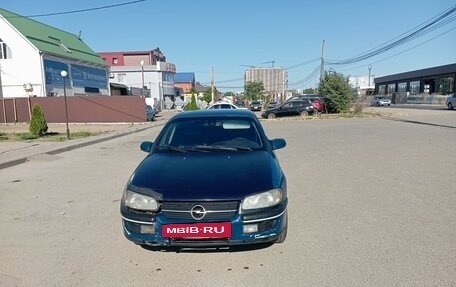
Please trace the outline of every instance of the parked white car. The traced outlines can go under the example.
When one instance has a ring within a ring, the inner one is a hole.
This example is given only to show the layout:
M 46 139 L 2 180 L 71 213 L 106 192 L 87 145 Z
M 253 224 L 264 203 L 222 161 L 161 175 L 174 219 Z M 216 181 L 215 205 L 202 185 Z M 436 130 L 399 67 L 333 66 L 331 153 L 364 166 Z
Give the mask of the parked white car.
M 206 108 L 209 109 L 247 109 L 245 108 L 241 108 L 231 103 L 227 102 L 216 102 L 213 104 Z
M 445 106 L 449 109 L 451 110 L 455 108 L 456 106 L 456 94 L 452 94 L 454 95 L 447 96 L 445 100 Z
M 391 104 L 391 99 L 385 96 L 375 96 L 372 101 L 371 104 L 373 106 L 390 106 Z

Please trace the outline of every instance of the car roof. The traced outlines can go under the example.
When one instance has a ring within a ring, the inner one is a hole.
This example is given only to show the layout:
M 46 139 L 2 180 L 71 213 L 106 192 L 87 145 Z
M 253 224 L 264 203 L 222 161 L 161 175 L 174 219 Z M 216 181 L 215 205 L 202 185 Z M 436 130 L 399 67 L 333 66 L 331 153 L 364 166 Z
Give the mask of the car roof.
M 235 106 L 234 104 L 227 102 L 216 102 L 210 105 L 211 106 L 224 105 L 228 105 Z
M 175 115 L 172 119 L 178 119 L 187 118 L 216 117 L 224 116 L 233 117 L 249 117 L 253 119 L 256 119 L 256 115 L 252 112 L 250 110 L 244 109 L 204 109 L 206 110 L 202 110 L 188 111 L 184 113 L 179 113 Z

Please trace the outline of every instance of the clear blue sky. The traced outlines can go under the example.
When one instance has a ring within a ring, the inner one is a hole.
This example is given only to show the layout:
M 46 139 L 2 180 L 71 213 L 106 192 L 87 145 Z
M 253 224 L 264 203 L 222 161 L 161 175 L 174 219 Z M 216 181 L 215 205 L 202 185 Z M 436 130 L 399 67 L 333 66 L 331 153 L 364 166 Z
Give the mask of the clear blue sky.
M 221 91 L 237 91 L 242 90 L 245 65 L 269 67 L 274 60 L 274 66 L 287 68 L 290 88 L 303 88 L 314 87 L 319 75 L 308 77 L 319 66 L 323 39 L 325 41 L 324 58 L 330 60 L 343 60 L 357 56 L 400 36 L 452 7 L 456 4 L 454 0 L 429 1 L 425 0 L 395 0 L 371 1 L 367 0 L 325 1 L 293 0 L 270 1 L 266 0 L 233 0 L 225 1 L 203 0 L 188 0 L 166 1 L 147 0 L 138 3 L 107 9 L 62 15 L 33 18 L 36 20 L 75 34 L 81 30 L 83 39 L 95 52 L 110 51 L 151 50 L 159 46 L 169 62 L 175 64 L 178 72 L 195 72 L 196 80 L 204 84 L 210 84 L 210 69 L 214 67 L 215 83 Z M 412 41 L 369 59 L 348 65 L 331 66 L 337 71 L 346 75 L 368 76 L 368 66 L 372 64 L 372 75 L 379 76 L 442 65 L 456 63 L 456 12 L 447 19 L 448 23 Z M 26 1 L 0 0 L 1 8 L 26 16 L 92 8 L 129 2 L 129 0 L 110 1 L 106 0 L 87 1 L 43 0 Z

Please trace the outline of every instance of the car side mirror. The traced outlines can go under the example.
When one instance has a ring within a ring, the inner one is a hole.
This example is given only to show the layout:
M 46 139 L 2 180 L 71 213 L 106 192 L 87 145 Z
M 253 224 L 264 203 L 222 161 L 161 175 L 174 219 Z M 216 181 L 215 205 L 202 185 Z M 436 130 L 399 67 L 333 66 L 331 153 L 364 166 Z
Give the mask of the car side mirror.
M 145 141 L 141 143 L 140 148 L 143 151 L 149 153 L 151 151 L 153 144 L 154 143 L 149 141 Z
M 275 150 L 283 148 L 286 146 L 286 141 L 284 139 L 280 138 L 276 139 L 270 140 L 270 143 L 273 150 Z

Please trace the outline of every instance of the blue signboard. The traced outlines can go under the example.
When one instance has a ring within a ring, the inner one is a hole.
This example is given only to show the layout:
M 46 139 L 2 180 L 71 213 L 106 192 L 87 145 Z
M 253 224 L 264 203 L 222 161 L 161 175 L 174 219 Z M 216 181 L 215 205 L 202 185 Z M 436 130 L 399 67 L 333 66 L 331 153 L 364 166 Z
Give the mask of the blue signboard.
M 71 67 L 71 75 L 73 82 L 73 86 L 78 87 L 87 87 L 94 88 L 107 89 L 108 81 L 107 71 L 103 69 L 100 69 L 72 64 Z
M 69 70 L 68 65 L 65 63 L 50 60 L 44 59 L 45 83 L 47 84 L 45 85 L 63 86 L 63 79 L 60 74 L 63 70 L 68 72 Z

